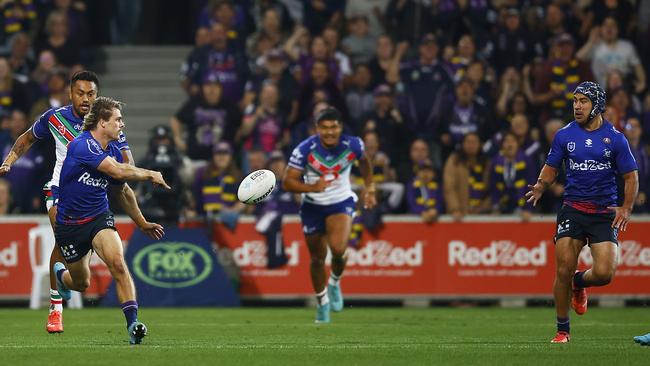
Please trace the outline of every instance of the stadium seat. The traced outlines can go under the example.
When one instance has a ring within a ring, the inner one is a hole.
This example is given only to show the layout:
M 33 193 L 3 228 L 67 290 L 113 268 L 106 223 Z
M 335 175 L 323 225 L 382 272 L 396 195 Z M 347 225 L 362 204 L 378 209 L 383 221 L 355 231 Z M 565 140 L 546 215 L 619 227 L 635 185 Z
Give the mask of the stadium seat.
M 55 243 L 54 234 L 50 225 L 40 225 L 29 230 L 29 248 L 30 262 L 33 274 L 30 301 L 30 309 L 36 309 L 40 308 L 41 302 L 41 296 L 46 289 L 42 289 L 43 277 L 49 277 L 49 263 L 50 255 Z M 68 304 L 69 308 L 83 308 L 81 293 L 72 290 L 72 297 Z

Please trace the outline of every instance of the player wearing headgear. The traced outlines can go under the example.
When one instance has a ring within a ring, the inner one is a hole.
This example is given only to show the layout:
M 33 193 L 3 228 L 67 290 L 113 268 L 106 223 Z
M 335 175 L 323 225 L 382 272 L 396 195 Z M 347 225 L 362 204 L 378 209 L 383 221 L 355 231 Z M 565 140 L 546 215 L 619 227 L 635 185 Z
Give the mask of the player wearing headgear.
M 573 108 L 575 120 L 557 132 L 543 168 L 535 185 L 529 185 L 528 200 L 535 205 L 545 191 L 555 180 L 563 163 L 566 171 L 566 181 L 563 206 L 558 213 L 555 240 L 556 274 L 554 285 L 554 294 L 557 316 L 557 333 L 551 343 L 565 343 L 570 340 L 569 303 L 579 316 L 587 311 L 587 287 L 607 285 L 613 278 L 617 264 L 618 232 L 626 230 L 638 190 L 638 168 L 626 138 L 604 119 L 602 114 L 605 110 L 606 96 L 601 86 L 594 82 L 581 82 L 574 91 Z M 585 271 L 576 271 L 579 255 L 584 245 L 589 245 L 593 261 L 592 267 Z M 624 200 L 622 206 L 617 207 L 617 189 L 616 178 L 620 173 L 624 180 Z
M 293 151 L 283 178 L 283 190 L 301 194 L 303 198 L 300 212 L 303 228 L 311 259 L 310 271 L 312 283 L 317 299 L 316 323 L 328 323 L 330 319 L 330 311 L 342 311 L 343 303 L 340 282 L 346 263 L 346 250 L 357 197 L 351 188 L 350 177 L 350 170 L 355 161 L 359 160 L 359 167 L 364 180 L 364 204 L 369 209 L 376 205 L 376 189 L 372 180 L 372 165 L 365 155 L 363 141 L 358 137 L 341 134 L 343 128 L 340 114 L 335 108 L 327 107 L 318 114 L 315 121 L 317 134 L 301 142 Z M 326 276 L 325 263 L 328 247 L 331 253 L 331 271 L 329 283 Z

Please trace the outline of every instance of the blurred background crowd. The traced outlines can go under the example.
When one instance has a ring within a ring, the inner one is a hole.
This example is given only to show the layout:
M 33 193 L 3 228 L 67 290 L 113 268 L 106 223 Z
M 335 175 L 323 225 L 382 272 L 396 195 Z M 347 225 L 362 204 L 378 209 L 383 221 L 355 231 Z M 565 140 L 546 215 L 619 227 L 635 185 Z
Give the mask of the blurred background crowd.
M 279 189 L 266 204 L 250 208 L 236 201 L 236 188 L 243 174 L 266 167 L 281 176 L 293 147 L 314 132 L 313 115 L 329 104 L 341 110 L 346 133 L 360 136 L 373 163 L 380 202 L 378 209 L 357 215 L 353 237 L 363 228 L 378 228 L 383 214 L 412 213 L 431 223 L 441 214 L 449 214 L 459 221 L 466 214 L 519 214 L 525 221 L 533 212 L 554 213 L 562 204 L 563 178 L 553 185 L 537 207 L 528 206 L 523 199 L 527 184 L 535 181 L 556 131 L 572 120 L 572 92 L 581 81 L 596 80 L 608 92 L 606 119 L 627 136 L 638 164 L 641 188 L 635 212 L 647 212 L 650 130 L 650 93 L 647 85 L 650 62 L 650 1 L 602 0 L 239 0 L 168 1 L 124 0 L 96 1 L 52 0 L 1 0 L 0 49 L 0 150 L 5 157 L 17 137 L 47 108 L 68 104 L 67 85 L 70 73 L 102 62 L 98 46 L 113 44 L 194 44 L 185 60 L 180 60 L 180 85 L 188 100 L 179 100 L 177 113 L 152 130 L 150 146 L 130 146 L 148 152 L 136 165 L 162 170 L 175 189 L 168 193 L 146 185 L 137 188 L 144 214 L 167 221 L 213 217 L 233 226 L 241 213 L 254 213 L 271 225 L 279 215 L 298 212 L 298 198 Z M 54 145 L 41 144 L 24 156 L 0 182 L 0 214 L 44 212 L 40 190 L 51 174 Z M 352 170 L 353 183 L 360 183 L 359 171 Z

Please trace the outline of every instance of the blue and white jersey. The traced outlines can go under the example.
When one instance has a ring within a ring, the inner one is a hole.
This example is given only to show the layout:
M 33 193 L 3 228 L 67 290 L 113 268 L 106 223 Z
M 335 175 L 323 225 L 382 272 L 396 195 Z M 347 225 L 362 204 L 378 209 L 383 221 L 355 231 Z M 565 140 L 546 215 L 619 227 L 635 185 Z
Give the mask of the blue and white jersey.
M 627 139 L 608 122 L 604 120 L 601 127 L 594 131 L 586 131 L 577 122 L 573 121 L 557 132 L 546 160 L 547 165 L 559 169 L 564 161 L 566 172 L 566 181 L 564 199 L 569 202 L 588 203 L 601 207 L 605 207 L 615 205 L 617 201 L 617 189 L 616 178 L 617 174 L 625 174 L 634 170 L 638 170 L 637 164 L 631 152 Z
M 121 152 L 117 144 L 111 142 L 104 151 L 99 142 L 88 131 L 84 131 L 68 145 L 67 155 L 62 167 L 59 188 L 60 195 L 58 203 L 58 209 L 56 221 L 61 224 L 82 224 L 108 210 L 107 188 L 109 184 L 118 184 L 122 183 L 98 171 L 97 168 L 104 159 L 110 156 L 119 162 L 123 161 Z
M 303 179 L 305 183 L 312 184 L 316 182 L 323 176 L 332 183 L 323 192 L 315 193 L 302 193 L 303 201 L 319 205 L 329 205 L 341 202 L 351 197 L 356 201 L 357 197 L 351 188 L 350 177 L 350 171 L 353 164 L 364 154 L 364 146 L 362 140 L 358 137 L 345 135 L 341 135 L 340 142 L 336 147 L 329 149 L 321 144 L 319 136 L 315 135 L 308 138 L 299 144 L 293 151 L 289 160 L 288 165 L 303 172 Z
M 75 138 L 82 133 L 83 125 L 83 118 L 76 116 L 72 104 L 55 109 L 49 109 L 32 125 L 32 134 L 39 140 L 52 136 L 55 142 L 56 156 L 56 161 L 51 179 L 48 184 L 51 186 L 59 186 L 59 181 L 63 162 L 66 156 L 68 144 Z M 119 140 L 110 144 L 116 144 L 119 150 L 128 150 L 129 146 L 123 133 L 121 133 Z

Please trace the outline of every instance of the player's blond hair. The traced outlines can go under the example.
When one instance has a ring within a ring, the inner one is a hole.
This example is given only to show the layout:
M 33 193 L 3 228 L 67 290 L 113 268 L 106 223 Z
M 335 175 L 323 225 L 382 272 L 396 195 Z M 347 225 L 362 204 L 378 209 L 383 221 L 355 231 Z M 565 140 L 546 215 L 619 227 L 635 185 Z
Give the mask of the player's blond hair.
M 117 109 L 121 111 L 124 104 L 121 102 L 116 100 L 109 97 L 99 96 L 92 105 L 90 112 L 86 115 L 84 119 L 83 130 L 88 131 L 96 129 L 97 125 L 100 120 L 108 121 L 113 113 L 114 109 Z

